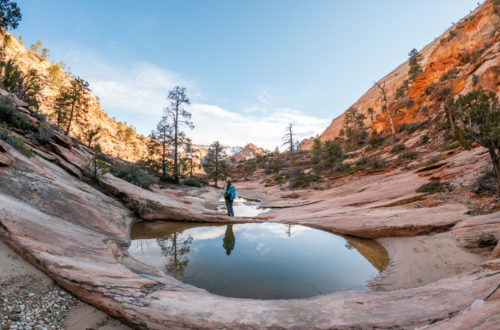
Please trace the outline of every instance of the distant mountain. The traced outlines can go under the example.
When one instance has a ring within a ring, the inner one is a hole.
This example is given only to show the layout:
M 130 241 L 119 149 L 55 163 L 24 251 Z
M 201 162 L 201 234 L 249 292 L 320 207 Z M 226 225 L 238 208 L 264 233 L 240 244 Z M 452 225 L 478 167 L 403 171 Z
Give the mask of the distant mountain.
M 393 120 L 396 131 L 401 125 L 425 120 L 428 113 L 432 116 L 444 111 L 438 100 L 442 91 L 448 89 L 451 96 L 466 93 L 479 86 L 500 94 L 500 2 L 488 0 L 474 11 L 454 25 L 444 33 L 425 47 L 419 52 L 422 56 L 420 63 L 423 70 L 416 78 L 403 96 L 395 100 L 395 92 L 408 77 L 409 60 L 402 64 L 378 82 L 385 87 L 390 110 L 393 115 Z M 374 85 L 351 106 L 366 116 L 364 123 L 367 129 L 379 132 L 388 133 L 390 129 L 387 110 L 382 110 L 383 105 L 381 91 Z M 332 120 L 328 128 L 320 136 L 320 141 L 332 140 L 338 137 L 344 121 L 345 113 Z M 314 138 L 308 138 L 301 142 L 300 149 L 310 149 Z M 373 114 L 368 113 L 369 108 L 375 109 Z
M 234 148 L 233 152 L 233 160 L 236 161 L 248 160 L 262 155 L 263 153 L 262 149 L 251 143 L 250 143 L 245 146 L 246 147 L 240 148 Z

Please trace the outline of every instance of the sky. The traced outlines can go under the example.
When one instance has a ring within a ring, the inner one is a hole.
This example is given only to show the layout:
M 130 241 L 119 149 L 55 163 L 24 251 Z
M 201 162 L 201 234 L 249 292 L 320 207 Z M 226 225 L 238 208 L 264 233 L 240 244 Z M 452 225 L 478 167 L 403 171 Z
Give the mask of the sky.
M 155 127 L 168 103 L 166 98 L 169 89 L 177 85 L 186 87 L 191 103 L 189 108 L 195 128 L 186 132 L 196 144 L 209 144 L 216 140 L 231 146 L 242 146 L 250 142 L 264 148 L 273 149 L 282 144 L 281 138 L 288 123 L 293 123 L 298 140 L 321 133 L 333 119 L 347 109 L 378 80 L 406 60 L 411 49 L 421 49 L 476 7 L 477 0 L 374 0 L 347 1 L 325 0 L 119 0 L 17 0 L 23 16 L 20 26 L 11 33 L 22 36 L 26 46 L 40 39 L 50 51 L 50 61 L 62 61 L 71 67 L 72 72 L 89 81 L 93 95 L 99 96 L 102 107 L 109 115 L 134 126 L 138 133 L 147 135 Z

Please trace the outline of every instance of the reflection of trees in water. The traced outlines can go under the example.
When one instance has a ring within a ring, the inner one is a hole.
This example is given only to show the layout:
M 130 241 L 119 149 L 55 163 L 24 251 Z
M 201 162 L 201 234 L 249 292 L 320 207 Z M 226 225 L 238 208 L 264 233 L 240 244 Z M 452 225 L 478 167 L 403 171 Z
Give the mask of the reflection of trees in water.
M 191 244 L 193 240 L 192 236 L 190 235 L 185 239 L 181 237 L 182 232 L 178 232 L 176 233 L 168 234 L 161 238 L 157 238 L 157 245 L 161 248 L 163 256 L 167 257 L 168 261 L 167 265 L 165 267 L 168 273 L 172 274 L 176 277 L 182 277 L 185 269 L 188 265 L 189 261 L 186 254 L 190 252 L 190 248 L 189 244 Z
M 288 229 L 287 227 L 286 233 L 288 237 L 291 237 L 291 229 L 293 226 L 294 225 L 288 224 Z
M 235 243 L 235 237 L 233 231 L 232 224 L 228 224 L 230 225 L 227 225 L 225 233 L 223 240 L 223 246 L 226 251 L 226 255 L 230 255 L 232 250 L 234 249 Z

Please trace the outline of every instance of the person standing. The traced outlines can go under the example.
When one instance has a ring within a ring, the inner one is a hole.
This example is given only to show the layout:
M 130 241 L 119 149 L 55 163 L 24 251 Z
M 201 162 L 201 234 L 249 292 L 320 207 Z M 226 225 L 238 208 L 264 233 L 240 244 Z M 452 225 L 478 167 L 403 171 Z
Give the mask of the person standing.
M 234 216 L 233 206 L 233 202 L 236 196 L 236 191 L 234 186 L 231 182 L 231 178 L 227 178 L 227 183 L 224 187 L 223 192 L 228 216 Z

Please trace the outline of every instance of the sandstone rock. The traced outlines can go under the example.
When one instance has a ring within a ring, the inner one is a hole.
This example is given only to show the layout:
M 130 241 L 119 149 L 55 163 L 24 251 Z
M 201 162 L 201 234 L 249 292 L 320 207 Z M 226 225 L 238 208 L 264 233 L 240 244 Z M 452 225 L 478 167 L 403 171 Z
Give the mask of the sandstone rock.
M 246 328 L 250 329 L 273 328 L 351 328 L 396 327 L 411 328 L 428 324 L 468 308 L 477 300 L 483 299 L 499 285 L 500 273 L 492 270 L 484 270 L 449 278 L 418 288 L 381 292 L 345 291 L 315 297 L 308 299 L 270 300 L 235 299 L 213 295 L 204 290 L 185 284 L 131 260 L 127 255 L 126 248 L 129 242 L 129 225 L 134 219 L 130 212 L 116 201 L 73 177 L 56 165 L 38 157 L 29 158 L 19 157 L 13 167 L 6 168 L 0 176 L 0 238 L 26 259 L 43 270 L 60 285 L 85 301 L 138 328 Z M 357 232 L 375 233 L 382 227 L 387 232 L 401 230 L 413 234 L 423 227 L 440 228 L 439 220 L 448 225 L 460 219 L 463 209 L 456 205 L 441 205 L 427 213 L 423 212 L 412 215 L 413 211 L 402 206 L 394 210 L 370 208 L 379 204 L 386 204 L 385 197 L 406 198 L 419 182 L 418 175 L 394 175 L 382 174 L 374 178 L 368 177 L 336 191 L 322 192 L 327 199 L 318 203 L 297 207 L 282 217 L 287 220 L 293 214 L 293 221 L 334 228 L 339 227 L 338 220 L 346 226 L 348 217 Z M 245 220 L 226 217 L 193 205 L 187 206 L 173 196 L 167 197 L 139 188 L 108 174 L 103 180 L 108 189 L 119 197 L 139 214 L 148 219 L 201 220 L 220 221 Z M 341 206 L 354 202 L 340 196 L 352 188 L 355 197 L 370 202 L 376 195 L 379 199 L 359 208 Z M 380 187 L 382 178 L 388 192 L 370 191 L 369 187 Z M 374 220 L 364 226 L 363 222 L 373 216 Z
M 0 139 L 0 152 L 7 152 L 7 143 L 3 140 Z
M 479 85 L 488 90 L 500 92 L 498 79 L 500 71 L 498 45 L 498 40 L 495 35 L 499 25 L 499 17 L 494 11 L 491 3 L 487 1 L 464 20 L 462 20 L 418 52 L 422 55 L 421 63 L 423 71 L 411 85 L 407 95 L 409 99 L 414 100 L 414 104 L 393 118 L 396 127 L 402 124 L 421 121 L 425 119 L 418 109 L 425 105 L 431 108 L 431 104 L 425 94 L 425 89 L 452 68 L 463 67 L 460 71 L 452 90 L 453 94 L 471 91 L 475 86 L 472 82 L 472 74 L 478 75 L 480 81 Z M 358 109 L 360 113 L 365 115 L 364 126 L 379 132 L 390 130 L 387 112 L 382 111 L 382 105 L 380 101 L 381 93 L 377 87 L 373 86 L 350 107 Z M 379 83 L 385 86 L 389 100 L 393 100 L 395 92 L 408 76 L 409 63 L 406 61 L 380 80 Z M 333 140 L 338 136 L 344 122 L 345 112 L 332 120 L 330 124 L 319 137 L 321 141 Z M 462 55 L 473 53 L 482 48 L 489 44 L 488 51 L 484 51 L 476 62 L 467 64 L 460 62 Z M 308 150 L 312 147 L 313 139 L 309 138 L 302 141 L 299 148 Z M 393 113 L 403 108 L 401 102 L 394 102 L 391 106 Z M 373 124 L 367 111 L 370 107 L 374 109 L 376 118 Z
M 14 163 L 14 159 L 6 153 L 2 152 L 0 152 L 0 166 L 12 166 Z
M 14 101 L 16 105 L 16 106 L 21 107 L 25 107 L 26 109 L 29 105 L 28 103 L 18 98 L 16 94 L 10 93 L 10 96 Z
M 494 250 L 492 251 L 491 256 L 493 258 L 500 258 L 500 242 L 499 242 Z
M 188 205 L 180 198 L 167 198 L 166 196 L 143 189 L 128 182 L 116 177 L 107 172 L 100 180 L 100 186 L 112 194 L 122 199 L 126 205 L 130 207 L 139 217 L 145 220 L 161 220 L 206 221 L 233 222 L 250 221 L 235 217 L 228 217 L 220 213 L 197 206 Z
M 68 162 L 79 169 L 82 170 L 86 163 L 87 164 L 90 160 L 90 158 L 84 158 L 81 154 L 76 152 L 76 149 L 69 149 L 60 145 L 51 142 L 50 145 L 55 152 Z
M 57 132 L 52 136 L 52 138 L 57 144 L 61 145 L 66 148 L 71 149 L 73 145 L 73 144 L 72 140 L 68 137 Z
M 452 232 L 459 246 L 475 251 L 490 250 L 494 248 L 498 243 L 500 239 L 500 212 L 490 214 L 472 217 L 457 224 L 452 230 Z
M 463 330 L 475 329 L 479 330 L 498 329 L 500 322 L 500 299 L 493 300 L 490 300 L 478 305 L 477 307 L 472 304 L 470 308 L 465 310 L 442 321 L 425 328 L 426 329 L 438 330 L 439 329 L 446 330 L 450 329 Z
M 500 270 L 500 258 L 496 258 L 498 259 L 490 260 L 481 264 L 480 266 L 486 268 L 494 270 Z
M 443 201 L 441 200 L 425 200 L 420 203 L 423 207 L 434 207 L 443 204 Z
M 31 116 L 31 112 L 27 109 L 23 107 L 19 106 L 16 106 L 16 110 L 17 110 L 27 115 Z

